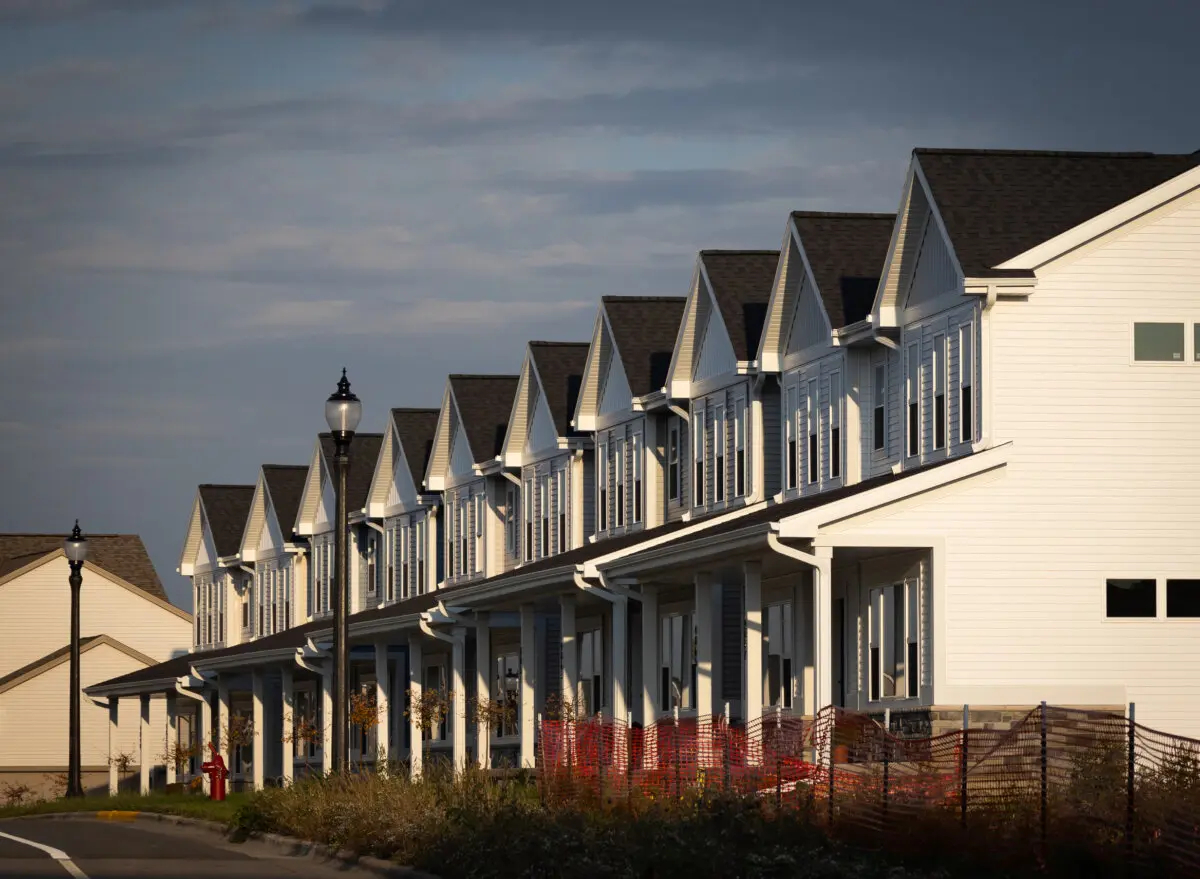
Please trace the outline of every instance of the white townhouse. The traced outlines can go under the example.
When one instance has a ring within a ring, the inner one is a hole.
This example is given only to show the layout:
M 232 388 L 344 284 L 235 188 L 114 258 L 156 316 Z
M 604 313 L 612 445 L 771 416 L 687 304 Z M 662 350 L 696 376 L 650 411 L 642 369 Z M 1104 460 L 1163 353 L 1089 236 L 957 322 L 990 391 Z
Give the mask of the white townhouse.
M 674 714 L 701 735 L 708 718 L 724 711 L 753 730 L 774 713 L 808 714 L 831 704 L 865 711 L 915 733 L 961 724 L 965 703 L 973 723 L 992 723 L 1039 702 L 1120 710 L 1136 701 L 1139 721 L 1175 733 L 1199 735 L 1200 549 L 1193 540 L 1200 458 L 1190 421 L 1200 405 L 1200 155 L 915 150 L 895 216 L 801 212 L 789 216 L 780 252 L 701 252 L 686 304 L 604 299 L 584 365 L 570 431 L 556 414 L 550 371 L 531 347 L 522 374 L 490 392 L 450 378 L 425 476 L 425 492 L 444 492 L 446 565 L 437 591 L 362 610 L 349 621 L 352 640 L 377 660 L 377 690 L 452 693 L 452 712 L 433 734 L 408 721 L 409 754 L 413 771 L 440 746 L 456 764 L 535 763 L 538 716 L 560 695 L 578 710 L 646 724 Z M 504 530 L 527 467 L 582 451 L 583 486 L 570 486 L 565 550 L 525 561 Z M 330 624 L 318 619 L 294 630 L 209 654 L 225 669 L 214 681 L 185 680 L 207 692 L 273 654 L 319 667 Z M 467 706 L 484 698 L 516 705 L 515 723 L 488 730 Z M 132 694 L 177 668 L 168 663 L 91 689 Z M 558 435 L 533 442 L 542 392 Z M 394 756 L 403 756 L 402 711 L 392 698 Z
M 226 644 L 236 644 L 284 630 L 308 616 L 306 589 L 298 589 L 297 584 L 307 583 L 307 545 L 295 537 L 294 528 L 309 468 L 301 465 L 262 465 L 245 522 L 239 553 L 239 565 L 248 576 L 228 624 Z
M 198 487 L 177 572 L 192 579 L 194 618 L 193 650 L 217 649 L 240 641 L 240 631 L 226 625 L 229 609 L 236 608 L 240 617 L 243 599 L 250 587 L 252 572 L 242 568 L 239 554 L 247 517 L 255 491 L 255 485 L 202 484 Z

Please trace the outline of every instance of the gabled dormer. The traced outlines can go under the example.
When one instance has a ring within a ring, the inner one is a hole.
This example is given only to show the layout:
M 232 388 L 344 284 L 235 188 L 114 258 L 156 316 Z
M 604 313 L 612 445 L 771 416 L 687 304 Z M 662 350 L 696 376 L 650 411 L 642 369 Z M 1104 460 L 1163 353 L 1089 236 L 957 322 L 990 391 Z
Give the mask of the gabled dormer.
M 441 492 L 427 492 L 423 485 L 426 469 L 431 458 L 439 415 L 439 409 L 395 408 L 391 410 L 368 495 L 364 553 L 363 606 L 386 604 L 436 589 L 439 547 L 436 537 L 437 514 L 441 503 Z
M 757 383 L 759 345 L 771 294 L 776 285 L 779 251 L 705 251 L 700 253 L 667 377 L 667 393 L 674 399 L 687 402 L 691 427 L 690 515 L 701 515 L 768 497 L 777 490 L 778 476 L 761 453 L 755 453 L 766 433 L 774 434 L 778 418 L 779 397 L 777 386 Z
M 586 480 L 584 454 L 591 438 L 572 429 L 571 420 L 577 405 L 589 344 L 534 341 L 528 344 L 506 433 L 502 454 L 504 466 L 513 470 L 518 478 L 505 487 L 504 526 L 506 566 L 538 560 L 582 545 L 586 537 L 583 516 Z
M 770 303 L 759 356 L 765 370 L 778 371 L 782 394 L 782 422 L 778 442 L 783 499 L 854 483 L 873 467 L 884 468 L 894 461 L 899 439 L 887 440 L 888 418 L 877 424 L 875 405 L 888 406 L 889 381 L 896 382 L 893 352 L 875 339 L 869 317 L 896 218 L 893 214 L 794 212 L 788 219 L 777 282 Z M 860 455 L 864 440 L 871 447 Z
M 305 582 L 306 563 L 305 558 L 306 546 L 296 542 L 293 529 L 308 470 L 304 465 L 262 465 L 240 544 L 239 557 L 244 569 L 252 564 L 254 575 L 239 585 L 230 621 L 230 635 L 234 643 L 284 630 L 307 617 L 304 590 L 296 587 Z
M 180 560 L 179 573 L 193 580 L 194 650 L 215 649 L 229 643 L 227 610 L 233 602 L 233 596 L 242 581 L 238 554 L 241 535 L 248 517 L 255 488 L 251 485 L 227 485 L 203 484 L 198 487 Z
M 506 557 L 502 518 L 505 514 L 507 480 L 504 475 L 502 457 L 508 423 L 520 377 L 513 375 L 453 375 L 448 378 L 424 481 L 426 491 L 443 492 L 444 582 L 451 583 L 483 578 L 504 570 Z

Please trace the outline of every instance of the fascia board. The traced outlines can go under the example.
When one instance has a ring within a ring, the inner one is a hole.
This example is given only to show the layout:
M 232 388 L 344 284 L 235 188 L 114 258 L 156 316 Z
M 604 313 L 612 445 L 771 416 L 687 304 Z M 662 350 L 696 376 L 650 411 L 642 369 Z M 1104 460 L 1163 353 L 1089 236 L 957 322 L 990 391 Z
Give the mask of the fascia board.
M 678 545 L 671 544 L 655 549 L 639 551 L 636 558 L 621 560 L 603 567 L 605 575 L 611 577 L 631 576 L 636 577 L 639 572 L 669 566 L 677 566 L 709 559 L 716 555 L 726 555 L 731 552 L 762 544 L 771 529 L 771 522 L 761 522 L 706 539 L 702 537 L 696 541 L 683 541 Z
M 681 319 L 672 353 L 672 359 L 667 370 L 665 387 L 672 397 L 687 397 L 690 384 L 690 376 L 685 380 L 676 381 L 675 376 L 677 369 L 682 340 L 691 328 L 692 322 L 690 316 L 692 311 L 691 307 L 698 292 L 701 268 L 701 259 L 698 253 L 692 278 L 689 295 L 685 303 L 683 318 Z
M 793 215 L 789 213 L 788 219 L 780 249 L 780 255 L 768 305 L 766 328 L 777 322 L 779 330 L 776 343 L 772 350 L 767 351 L 767 339 L 770 333 L 764 328 L 756 358 L 761 365 L 764 372 L 778 372 L 784 341 L 782 337 L 783 325 L 786 315 L 776 313 L 782 310 L 787 278 L 783 277 L 783 267 L 786 263 L 791 241 L 796 240 L 797 236 Z
M 878 327 L 894 327 L 896 323 L 896 310 L 894 306 L 884 307 L 883 300 L 888 280 L 896 268 L 894 264 L 901 223 L 907 221 L 908 206 L 911 200 L 911 190 L 914 178 L 914 171 L 917 161 L 913 154 L 907 171 L 885 260 L 884 269 L 879 282 L 874 302 L 870 313 L 873 324 Z
M 154 679 L 110 686 L 100 685 L 84 688 L 84 694 L 93 697 L 113 696 L 117 697 L 150 694 L 167 691 L 174 691 L 176 683 L 188 678 L 167 677 L 159 679 Z
M 217 671 L 224 669 L 269 664 L 277 662 L 290 661 L 301 648 L 293 646 L 285 648 L 277 648 L 265 651 L 244 653 L 221 657 L 206 659 L 199 657 L 192 663 L 193 667 L 200 671 L 208 670 Z

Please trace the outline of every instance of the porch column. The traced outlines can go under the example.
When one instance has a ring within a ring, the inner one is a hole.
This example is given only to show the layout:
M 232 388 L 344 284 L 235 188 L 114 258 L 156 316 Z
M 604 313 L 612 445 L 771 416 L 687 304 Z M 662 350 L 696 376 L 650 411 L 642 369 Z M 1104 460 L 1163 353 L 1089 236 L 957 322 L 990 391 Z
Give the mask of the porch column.
M 642 679 L 643 751 L 643 766 L 648 769 L 657 765 L 656 743 L 652 731 L 658 715 L 658 692 L 661 668 L 661 660 L 659 648 L 659 637 L 660 625 L 658 609 L 658 590 L 656 585 L 642 584 Z
M 391 677 L 388 656 L 388 643 L 378 641 L 375 645 L 375 664 L 376 686 L 375 698 L 377 710 L 376 736 L 377 740 L 376 769 L 389 763 L 391 753 L 390 747 L 391 715 L 390 694 L 391 690 Z
M 815 546 L 812 553 L 818 557 L 818 564 L 814 570 L 813 589 L 813 644 L 815 712 L 823 708 L 832 704 L 833 686 L 832 649 L 832 546 Z
M 218 748 L 226 764 L 228 770 L 232 775 L 233 769 L 233 754 L 229 739 L 231 709 L 230 711 L 230 694 L 228 686 L 223 677 L 218 677 L 218 711 L 216 737 L 218 744 Z
M 423 730 L 421 726 L 420 709 L 422 694 L 423 655 L 420 635 L 409 635 L 408 647 L 409 667 L 409 702 L 410 756 L 409 754 L 410 777 L 415 779 L 421 776 L 423 760 Z
M 451 633 L 452 640 L 451 661 L 452 668 L 450 709 L 452 713 L 452 753 L 453 765 L 456 772 L 463 772 L 467 765 L 467 712 L 465 679 L 466 681 L 466 661 L 465 657 L 466 631 L 465 626 L 454 626 Z
M 628 646 L 628 598 L 624 595 L 618 595 L 612 600 L 611 647 L 612 692 L 611 707 L 614 721 L 624 723 L 628 721 L 628 702 L 626 690 Z
M 792 591 L 793 609 L 793 667 L 795 671 L 794 694 L 794 703 L 803 715 L 813 716 L 815 703 L 812 670 L 812 600 L 813 594 L 811 582 L 812 573 L 807 571 L 798 575 Z
M 202 697 L 198 711 L 197 734 L 197 766 L 211 759 L 209 744 L 212 740 L 212 715 L 211 694 L 206 690 L 201 690 Z M 206 794 L 209 790 L 208 775 L 201 772 L 202 787 Z
M 177 776 L 175 758 L 178 747 L 178 710 L 177 695 L 169 692 L 166 697 L 166 747 L 164 751 L 164 758 L 166 773 L 166 784 L 174 784 L 177 780 Z
M 294 718 L 295 701 L 294 690 L 294 671 L 291 666 L 285 665 L 281 670 L 281 776 L 283 786 L 290 786 L 294 780 L 295 729 Z
M 115 761 L 119 731 L 119 699 L 115 695 L 109 698 L 108 709 L 109 716 L 108 733 L 108 791 L 110 796 L 114 796 L 118 793 L 119 783 L 118 768 Z
M 696 650 L 697 682 L 695 698 L 695 705 L 699 722 L 703 723 L 706 719 L 710 719 L 713 713 L 713 578 L 711 572 L 702 571 L 695 574 L 694 582 L 694 597 L 696 632 Z
M 488 612 L 481 612 L 476 615 L 476 700 L 480 710 L 491 701 L 490 675 L 491 671 L 490 618 Z M 490 748 L 490 741 L 493 731 L 489 723 L 481 723 L 478 715 L 476 721 L 476 751 L 475 756 L 478 767 L 486 769 L 491 767 Z M 477 713 L 482 716 L 482 710 Z
M 535 667 L 536 660 L 534 607 L 530 604 L 523 604 L 520 608 L 520 701 L 519 716 L 520 760 L 521 768 L 535 768 L 535 741 L 536 729 L 535 682 L 536 678 Z
M 146 694 L 139 695 L 140 705 L 139 748 L 139 791 L 143 796 L 150 793 L 151 751 L 150 709 L 151 703 L 150 696 Z
M 572 593 L 560 596 L 561 644 L 562 669 L 561 692 L 563 715 L 569 710 L 572 714 L 576 713 L 574 707 L 578 692 L 578 652 L 576 612 L 576 596 Z
M 761 584 L 761 562 L 754 560 L 745 562 L 743 568 L 745 599 L 746 659 L 745 703 L 745 720 L 748 736 L 761 735 L 764 681 L 763 670 L 763 638 Z
M 322 773 L 328 776 L 333 770 L 333 753 L 332 738 L 333 716 L 333 679 L 334 675 L 333 660 L 331 659 L 323 664 L 321 680 L 321 723 L 320 738 L 322 761 Z
M 252 673 L 252 726 L 251 730 L 252 742 L 252 782 L 254 791 L 260 791 L 264 788 L 265 774 L 264 744 L 265 734 L 264 711 L 264 673 L 261 668 L 256 668 Z

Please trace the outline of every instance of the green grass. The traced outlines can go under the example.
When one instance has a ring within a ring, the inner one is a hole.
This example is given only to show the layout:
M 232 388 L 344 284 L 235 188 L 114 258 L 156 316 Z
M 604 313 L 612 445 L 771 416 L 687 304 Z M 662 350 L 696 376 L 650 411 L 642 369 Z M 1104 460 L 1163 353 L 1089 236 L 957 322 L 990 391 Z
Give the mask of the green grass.
M 92 812 L 109 810 L 150 812 L 177 815 L 226 823 L 230 823 L 238 807 L 249 799 L 249 794 L 229 794 L 225 801 L 217 802 L 200 795 L 154 793 L 147 796 L 132 794 L 119 794 L 115 796 L 93 796 L 77 799 L 62 798 L 14 806 L 0 806 L 0 819 L 34 815 L 87 811 Z

